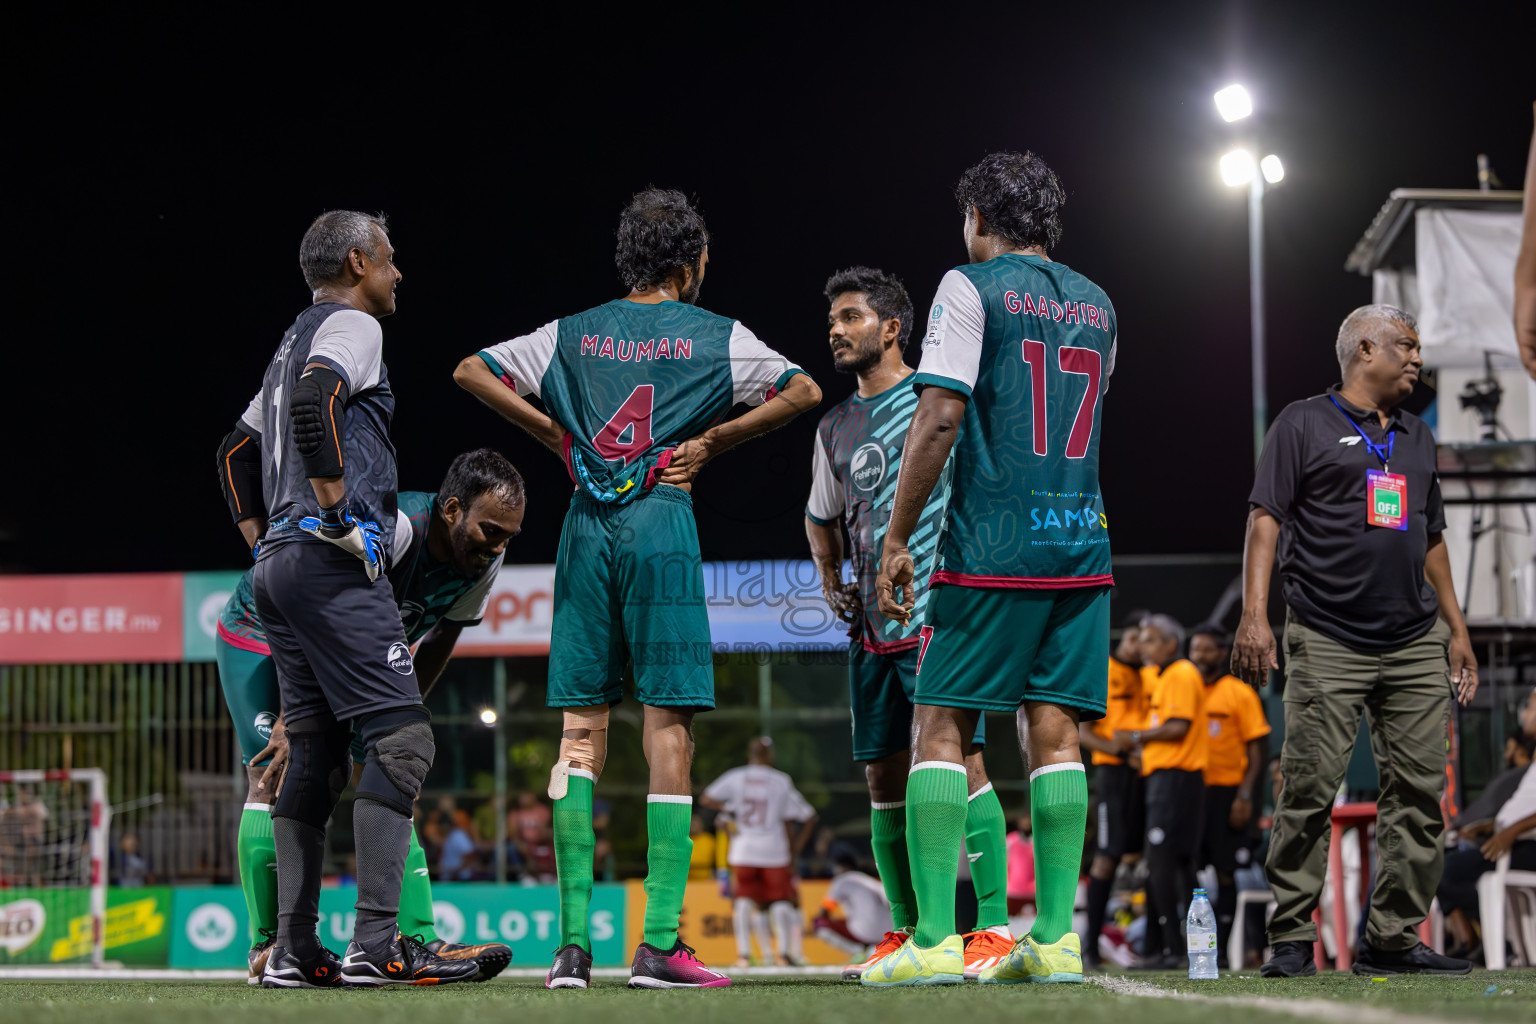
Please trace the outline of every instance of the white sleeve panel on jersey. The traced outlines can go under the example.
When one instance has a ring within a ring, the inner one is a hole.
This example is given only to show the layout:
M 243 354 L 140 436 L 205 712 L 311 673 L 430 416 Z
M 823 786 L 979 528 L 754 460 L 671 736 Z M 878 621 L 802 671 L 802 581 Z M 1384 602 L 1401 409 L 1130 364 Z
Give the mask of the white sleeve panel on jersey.
M 1117 333 L 1112 341 L 1110 350 L 1108 355 L 1107 366 L 1103 376 L 1104 376 L 1102 394 L 1108 394 L 1110 379 L 1114 373 L 1117 355 L 1118 341 Z
M 471 588 L 457 600 L 444 616 L 445 620 L 457 623 L 476 623 L 483 618 L 488 607 L 488 601 L 503 559 L 496 558 Z
M 346 381 L 349 393 L 354 395 L 378 384 L 382 375 L 382 330 L 378 320 L 358 310 L 344 309 L 331 314 L 317 330 L 309 354 L 310 361 L 323 361 L 337 370 Z
M 399 565 L 412 545 L 414 537 L 409 516 L 404 511 L 397 508 L 395 529 L 392 542 L 389 561 L 390 568 Z
M 743 772 L 739 767 L 728 771 L 718 778 L 705 789 L 702 795 L 729 807 L 740 795 L 740 783 Z
M 979 371 L 986 320 L 986 314 L 980 294 L 970 279 L 953 268 L 941 280 L 928 318 L 918 370 L 919 375 L 949 379 L 960 383 L 967 394 L 974 388 Z M 921 383 L 943 383 L 929 380 Z
M 815 810 L 798 790 L 786 775 L 785 781 L 786 791 L 784 803 L 783 820 L 787 822 L 805 822 L 816 816 Z
M 246 409 L 239 418 L 240 423 L 244 425 L 248 433 L 259 435 L 263 432 L 264 426 L 263 401 L 264 397 L 264 389 L 257 392 Z
M 733 386 L 733 403 L 745 403 L 752 406 L 762 405 L 773 396 L 774 390 L 790 371 L 801 368 L 767 346 L 739 321 L 733 325 L 729 343 L 729 353 Z
M 482 350 L 482 356 L 488 356 L 498 364 L 504 373 L 512 377 L 514 390 L 520 395 L 540 396 L 542 379 L 555 354 L 558 338 L 558 320 L 549 323 L 528 334 L 495 344 Z
M 814 444 L 811 491 L 807 506 L 809 514 L 824 523 L 829 523 L 841 516 L 845 510 L 845 495 L 842 487 L 834 475 L 823 438 L 819 429 Z

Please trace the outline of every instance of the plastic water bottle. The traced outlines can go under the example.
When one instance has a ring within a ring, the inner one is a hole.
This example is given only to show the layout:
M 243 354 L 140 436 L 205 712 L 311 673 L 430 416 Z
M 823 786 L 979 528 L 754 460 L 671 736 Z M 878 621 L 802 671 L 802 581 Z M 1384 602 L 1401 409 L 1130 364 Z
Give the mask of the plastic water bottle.
M 1218 978 L 1218 961 L 1216 922 L 1213 909 L 1205 889 L 1194 889 L 1187 917 L 1187 945 L 1189 960 L 1189 979 L 1194 980 L 1214 980 Z

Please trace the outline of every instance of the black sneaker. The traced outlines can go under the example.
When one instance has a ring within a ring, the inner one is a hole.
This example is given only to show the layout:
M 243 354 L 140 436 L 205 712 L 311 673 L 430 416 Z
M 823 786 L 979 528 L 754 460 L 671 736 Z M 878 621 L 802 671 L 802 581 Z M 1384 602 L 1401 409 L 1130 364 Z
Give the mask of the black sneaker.
M 377 986 L 395 984 L 431 985 L 474 980 L 481 969 L 474 960 L 446 958 L 435 953 L 415 937 L 397 934 L 393 940 L 380 943 L 376 949 L 370 949 L 354 940 L 350 943 L 341 964 L 342 979 L 346 984 L 354 986 Z
M 248 954 L 248 986 L 260 986 L 264 972 L 265 967 L 275 941 L 275 936 L 271 931 L 261 930 L 264 939 L 252 946 Z
M 571 988 L 585 989 L 590 986 L 592 959 L 591 955 L 576 944 L 568 944 L 556 952 L 552 965 L 546 977 L 545 989 Z
M 342 978 L 341 962 L 334 952 L 322 946 L 314 957 L 304 960 L 283 948 L 274 946 L 269 948 L 260 982 L 263 988 L 328 988 L 340 985 Z
M 439 939 L 426 944 L 426 948 L 444 959 L 457 960 L 471 960 L 477 964 L 480 972 L 472 980 L 478 982 L 487 981 L 501 973 L 511 962 L 513 954 L 509 946 L 499 943 L 488 943 L 475 945 L 452 943 Z
M 1418 974 L 1439 975 L 1467 975 L 1473 970 L 1471 962 L 1438 954 L 1422 942 L 1404 950 L 1381 950 L 1373 948 L 1368 940 L 1362 940 L 1352 967 L 1353 972 L 1360 975 Z
M 1314 943 L 1307 941 L 1283 941 L 1274 944 L 1272 948 L 1272 958 L 1261 966 L 1259 974 L 1263 977 L 1304 977 L 1316 975 L 1317 971 L 1314 955 Z

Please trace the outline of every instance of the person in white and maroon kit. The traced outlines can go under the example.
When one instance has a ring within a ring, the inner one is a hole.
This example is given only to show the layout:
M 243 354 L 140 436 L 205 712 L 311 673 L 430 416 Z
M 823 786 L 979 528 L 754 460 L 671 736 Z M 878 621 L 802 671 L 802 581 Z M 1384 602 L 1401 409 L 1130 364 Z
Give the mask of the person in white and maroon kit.
M 748 764 L 725 772 L 702 793 L 701 804 L 730 815 L 737 826 L 726 857 L 735 879 L 733 916 L 740 966 L 747 965 L 751 949 L 750 934 L 754 920 L 761 926 L 763 915 L 772 921 L 774 956 L 780 966 L 802 962 L 801 943 L 803 930 L 797 907 L 798 900 L 793 867 L 818 822 L 815 811 L 796 788 L 789 775 L 773 767 L 774 753 L 771 739 L 755 738 L 748 744 Z M 765 930 L 758 927 L 759 943 L 765 959 L 768 954 Z

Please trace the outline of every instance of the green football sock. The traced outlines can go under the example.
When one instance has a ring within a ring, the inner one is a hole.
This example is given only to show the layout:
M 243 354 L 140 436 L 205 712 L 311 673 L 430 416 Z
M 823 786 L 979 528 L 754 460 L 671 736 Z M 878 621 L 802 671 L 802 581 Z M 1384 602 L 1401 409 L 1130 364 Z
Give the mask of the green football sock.
M 414 826 L 410 832 L 407 856 L 400 894 L 397 926 L 400 933 L 415 936 L 427 943 L 439 940 L 435 925 L 430 877 L 425 853 L 420 845 Z
M 988 782 L 969 798 L 965 820 L 965 847 L 968 854 L 978 909 L 976 930 L 1007 925 L 1007 858 L 1005 842 L 1005 816 L 992 784 Z
M 593 826 L 593 794 L 595 781 L 590 775 L 573 770 L 567 775 L 567 795 L 555 801 L 552 819 L 560 905 L 560 948 L 573 944 L 590 953 L 589 922 L 589 907 L 593 883 L 595 838 Z
M 684 897 L 693 842 L 689 835 L 692 810 L 692 797 L 651 794 L 648 798 L 647 815 L 648 845 L 648 872 L 644 884 L 646 899 L 643 941 L 663 951 L 671 949 L 678 940 L 677 930 Z
M 916 897 L 913 886 L 906 836 L 906 809 L 904 801 L 884 804 L 871 803 L 871 846 L 882 886 L 889 901 L 894 928 L 898 930 L 914 926 L 918 918 Z
M 1047 944 L 1057 942 L 1070 930 L 1084 846 L 1088 797 L 1085 769 L 1079 761 L 1045 766 L 1031 774 L 1030 786 L 1036 877 L 1036 905 L 1038 914 L 1030 933 L 1037 943 Z
M 277 930 L 277 882 L 275 846 L 269 805 L 247 803 L 242 811 L 237 838 L 237 860 L 242 889 L 247 905 L 252 946 L 262 939 L 262 932 L 275 937 Z
M 918 906 L 918 921 L 912 940 L 922 947 L 933 947 L 955 932 L 955 896 L 958 861 L 962 845 L 966 812 L 967 778 L 963 765 L 929 760 L 914 766 L 907 779 L 907 836 L 912 878 Z

